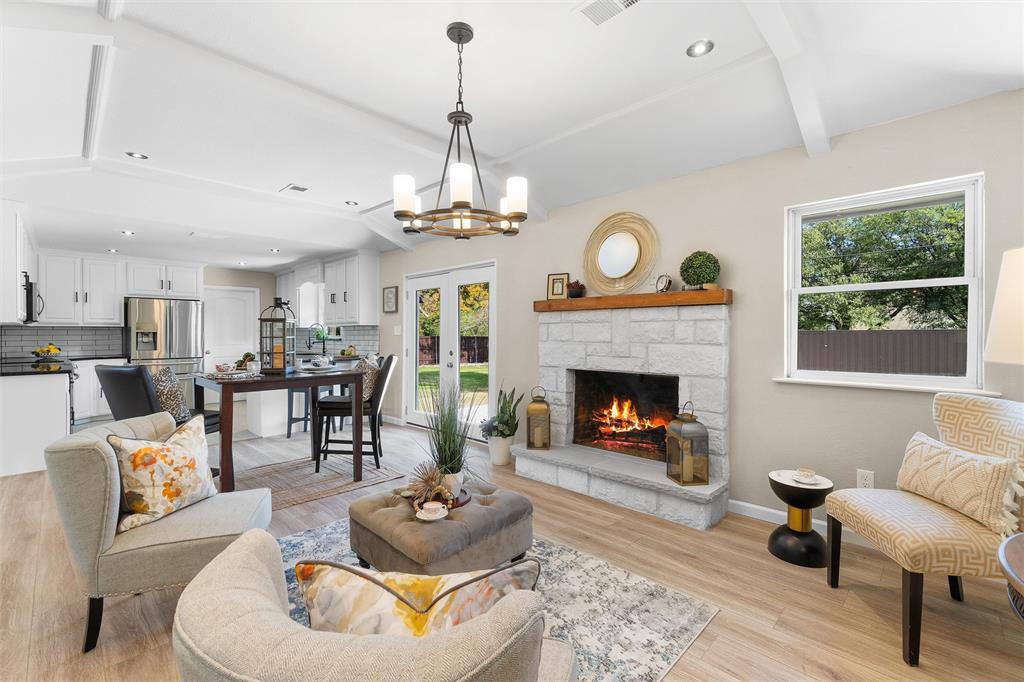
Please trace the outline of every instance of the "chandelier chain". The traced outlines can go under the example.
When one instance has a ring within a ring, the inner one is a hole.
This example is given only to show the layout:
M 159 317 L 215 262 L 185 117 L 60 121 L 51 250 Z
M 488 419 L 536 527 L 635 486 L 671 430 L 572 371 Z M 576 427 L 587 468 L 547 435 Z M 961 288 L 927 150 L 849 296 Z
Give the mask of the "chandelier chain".
M 457 109 L 461 110 L 463 107 L 463 75 L 462 71 L 463 61 L 462 55 L 463 51 L 463 45 L 460 41 L 458 44 L 458 86 Z

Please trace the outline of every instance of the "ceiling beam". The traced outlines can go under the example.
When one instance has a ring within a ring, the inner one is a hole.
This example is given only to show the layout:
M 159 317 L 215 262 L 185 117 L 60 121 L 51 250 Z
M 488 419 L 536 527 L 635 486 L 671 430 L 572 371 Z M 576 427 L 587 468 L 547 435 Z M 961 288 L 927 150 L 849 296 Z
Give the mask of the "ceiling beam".
M 118 20 L 123 14 L 126 7 L 126 0 L 98 0 L 97 5 L 97 12 L 105 19 L 112 22 Z
M 86 108 L 82 155 L 86 159 L 91 160 L 96 158 L 110 88 L 109 87 L 116 50 L 112 45 L 93 45 Z
M 78 156 L 9 161 L 0 162 L 0 179 L 4 182 L 35 176 L 46 175 L 54 175 L 71 172 L 88 171 L 92 167 L 86 160 Z
M 745 0 L 744 4 L 753 20 L 778 62 L 794 113 L 809 157 L 830 152 L 830 138 L 819 101 L 813 83 L 810 59 L 786 14 L 782 3 L 778 0 Z

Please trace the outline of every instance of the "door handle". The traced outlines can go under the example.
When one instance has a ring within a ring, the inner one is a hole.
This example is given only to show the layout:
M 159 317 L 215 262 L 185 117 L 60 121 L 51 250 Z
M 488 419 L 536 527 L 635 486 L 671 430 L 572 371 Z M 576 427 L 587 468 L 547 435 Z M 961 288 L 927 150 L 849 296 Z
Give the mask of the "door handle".
M 78 293 L 76 290 L 73 294 L 73 300 L 76 304 L 77 303 L 79 299 Z
M 42 315 L 43 311 L 45 308 L 45 301 L 41 295 L 42 294 L 37 294 L 36 297 L 39 302 L 39 309 L 36 315 Z
M 167 281 L 167 290 L 170 291 L 172 290 L 172 281 L 173 280 L 169 279 Z
M 205 350 L 205 354 L 208 355 L 210 354 L 210 351 L 209 350 Z
M 164 288 L 164 280 L 162 279 L 160 279 L 160 289 L 163 290 Z
M 84 295 L 84 302 L 87 303 L 88 303 L 88 292 L 85 292 Z
M 346 302 L 347 304 L 347 291 L 343 292 L 343 302 Z
M 330 303 L 335 304 L 336 302 L 336 293 L 332 293 Z

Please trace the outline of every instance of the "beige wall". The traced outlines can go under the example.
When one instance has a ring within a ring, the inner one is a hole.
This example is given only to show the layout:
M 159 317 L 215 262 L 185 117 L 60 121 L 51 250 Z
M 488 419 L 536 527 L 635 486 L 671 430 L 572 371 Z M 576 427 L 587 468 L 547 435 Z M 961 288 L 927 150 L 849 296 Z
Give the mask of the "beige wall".
M 526 222 L 517 238 L 488 237 L 464 242 L 435 239 L 412 252 L 388 252 L 381 260 L 381 286 L 403 285 L 402 274 L 492 258 L 498 262 L 498 323 L 497 380 L 526 391 L 537 381 L 537 325 L 531 302 L 545 297 L 545 274 L 568 271 L 574 278 L 582 275 L 582 250 L 591 231 L 603 218 L 616 211 L 634 211 L 646 216 L 659 231 L 663 251 L 655 271 L 671 273 L 678 282 L 678 263 L 691 251 L 702 248 L 718 254 L 722 264 L 721 284 L 734 289 L 730 354 L 731 498 L 781 509 L 766 481 L 769 470 L 800 465 L 812 466 L 841 487 L 855 486 L 855 468 L 874 470 L 876 487 L 893 487 L 906 442 L 916 430 L 932 433 L 929 393 L 779 384 L 771 379 L 783 375 L 783 210 L 785 206 L 982 171 L 986 173 L 986 306 L 991 306 L 1001 252 L 1024 244 L 1024 143 L 1024 91 L 1016 91 L 837 137 L 830 153 L 810 159 L 801 147 L 749 159 L 560 209 L 544 223 Z M 1024 399 L 1024 370 L 988 365 L 986 387 L 1018 400 Z M 383 352 L 401 353 L 401 337 L 391 333 L 400 316 L 384 315 L 381 326 Z M 394 390 L 386 410 L 390 415 L 400 414 L 401 390 Z
M 204 272 L 204 285 L 232 286 L 258 288 L 260 292 L 260 310 L 273 304 L 273 299 L 276 295 L 276 277 L 273 273 L 214 267 L 205 267 Z

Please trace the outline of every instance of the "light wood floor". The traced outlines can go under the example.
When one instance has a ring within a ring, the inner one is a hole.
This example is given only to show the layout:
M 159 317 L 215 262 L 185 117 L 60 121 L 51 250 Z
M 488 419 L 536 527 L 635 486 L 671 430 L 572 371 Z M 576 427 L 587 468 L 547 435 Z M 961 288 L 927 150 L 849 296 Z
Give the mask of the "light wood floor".
M 797 568 L 771 557 L 765 547 L 771 524 L 731 514 L 709 532 L 696 531 L 520 477 L 504 466 L 489 473 L 495 484 L 529 495 L 535 506 L 535 532 L 719 606 L 721 611 L 670 672 L 667 680 L 852 680 L 931 679 L 1024 680 L 1024 624 L 1010 613 L 1002 581 L 965 579 L 966 603 L 949 600 L 944 576 L 927 577 L 920 668 L 911 669 L 901 662 L 899 569 L 875 551 L 853 546 L 845 547 L 840 589 L 827 589 L 823 570 Z M 84 656 L 81 652 L 86 600 L 79 595 L 50 488 L 43 473 L 0 478 L 0 679 L 177 680 L 170 643 L 170 627 L 179 590 L 167 590 L 130 597 L 108 598 L 98 648 Z M 321 525 L 344 515 L 351 500 L 395 485 L 395 481 L 274 512 L 271 531 L 278 536 Z M 415 429 L 387 426 L 383 433 L 386 464 L 404 472 L 423 458 L 423 433 Z M 307 451 L 301 436 L 295 438 L 296 457 Z M 266 462 L 239 462 L 241 468 Z

